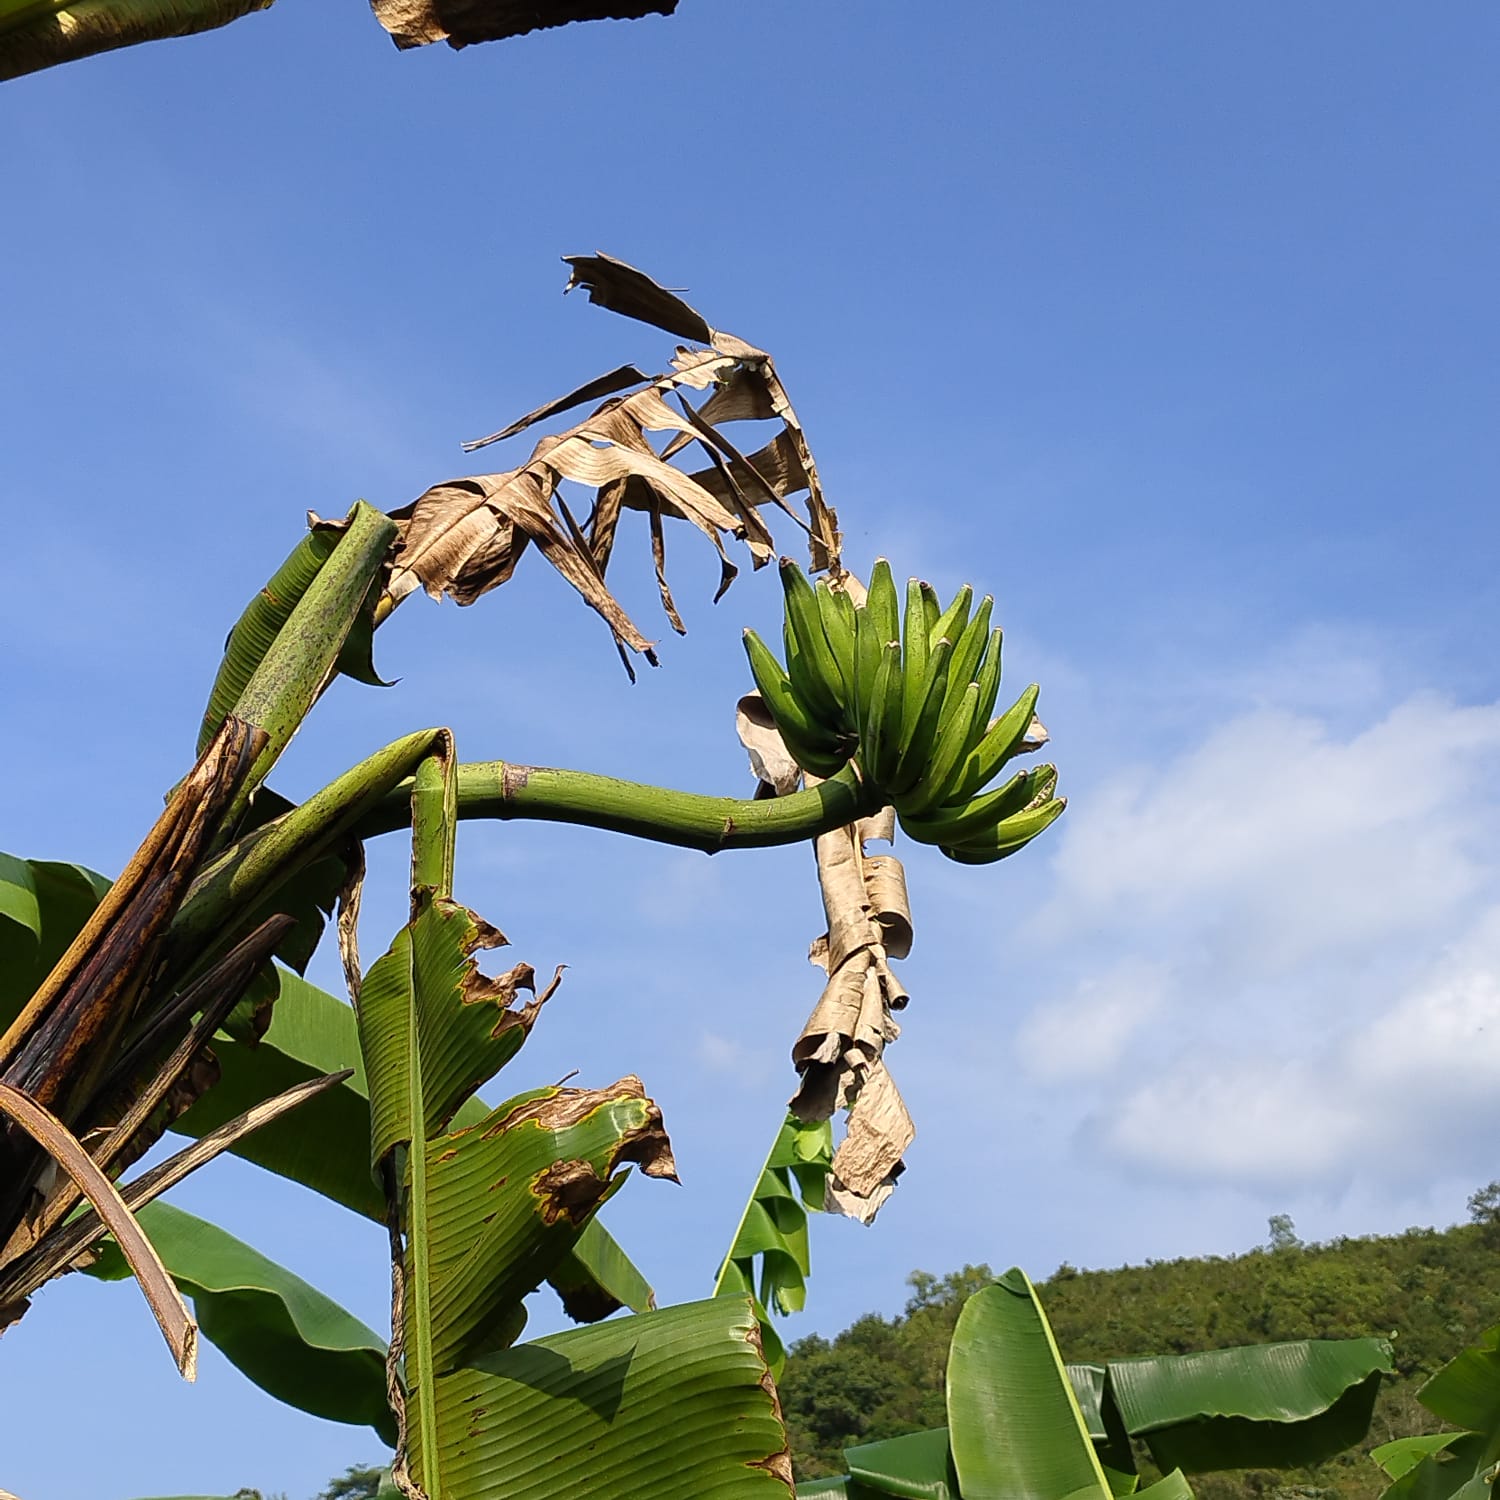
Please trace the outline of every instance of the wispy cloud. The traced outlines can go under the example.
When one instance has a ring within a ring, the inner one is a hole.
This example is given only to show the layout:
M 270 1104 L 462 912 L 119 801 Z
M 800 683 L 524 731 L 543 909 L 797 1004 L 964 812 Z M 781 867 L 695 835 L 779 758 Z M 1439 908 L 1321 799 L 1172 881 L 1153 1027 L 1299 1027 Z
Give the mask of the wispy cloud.
M 1075 976 L 1042 998 L 1016 1030 L 1017 1056 L 1034 1079 L 1109 1080 L 1088 1105 L 1078 1148 L 1155 1177 L 1254 1189 L 1346 1188 L 1362 1173 L 1418 1176 L 1438 1160 L 1454 1171 L 1483 1171 L 1500 1134 L 1500 1099 L 1488 1085 L 1500 1063 L 1500 703 L 1468 706 L 1421 694 L 1351 724 L 1348 698 L 1322 717 L 1305 706 L 1264 702 L 1225 719 L 1154 767 L 1120 770 L 1078 801 L 1052 867 L 1053 883 L 1038 925 L 1045 951 Z M 1377 669 L 1353 660 L 1350 680 L 1368 685 Z

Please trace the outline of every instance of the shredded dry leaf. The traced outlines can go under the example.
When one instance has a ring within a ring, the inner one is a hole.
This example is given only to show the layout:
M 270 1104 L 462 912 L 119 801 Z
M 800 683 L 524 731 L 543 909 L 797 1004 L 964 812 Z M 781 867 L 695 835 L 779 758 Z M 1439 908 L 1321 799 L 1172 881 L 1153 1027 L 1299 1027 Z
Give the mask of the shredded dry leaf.
M 623 262 L 603 255 L 566 258 L 575 284 L 601 305 L 707 347 L 678 347 L 666 372 L 651 377 L 626 364 L 544 404 L 496 432 L 463 445 L 469 451 L 516 436 L 539 422 L 596 402 L 590 414 L 565 431 L 539 439 L 525 463 L 512 470 L 451 480 L 432 487 L 393 517 L 402 528 L 382 612 L 417 589 L 467 605 L 509 580 L 526 548 L 533 543 L 608 624 L 618 645 L 655 661 L 652 643 L 625 612 L 605 582 L 622 512 L 645 513 L 659 593 L 672 629 L 686 631 L 666 577 L 664 519 L 685 522 L 704 536 L 720 557 L 719 598 L 738 572 L 725 543 L 743 542 L 756 569 L 775 557 L 775 543 L 762 509 L 781 509 L 807 532 L 814 569 L 839 567 L 838 519 L 824 500 L 810 448 L 769 355 L 733 335 L 717 331 L 682 299 Z M 779 420 L 783 430 L 748 455 L 724 431 L 733 422 Z M 593 492 L 580 522 L 564 496 L 565 484 Z M 674 461 L 691 449 L 701 450 L 709 462 L 691 471 Z M 788 503 L 805 493 L 806 520 Z M 696 408 L 688 393 L 708 393 Z
M 397 47 L 405 49 L 446 40 L 454 48 L 527 34 L 535 30 L 557 27 L 574 22 L 610 19 L 637 19 L 651 15 L 672 15 L 678 0 L 551 0 L 445 0 L 371 0 L 376 19 L 390 33 Z

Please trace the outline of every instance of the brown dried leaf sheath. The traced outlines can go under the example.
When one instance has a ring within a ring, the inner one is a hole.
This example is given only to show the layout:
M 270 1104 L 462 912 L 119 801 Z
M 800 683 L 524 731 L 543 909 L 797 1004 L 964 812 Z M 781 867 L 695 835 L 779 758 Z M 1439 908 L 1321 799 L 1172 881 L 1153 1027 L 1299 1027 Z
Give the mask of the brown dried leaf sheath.
M 416 0 L 372 0 L 372 8 L 381 25 L 390 33 L 398 48 L 406 49 L 445 40 L 454 48 L 526 34 L 535 30 L 561 26 L 572 22 L 608 19 L 636 19 L 650 15 L 671 15 L 678 0 L 571 0 Z
M 105 1073 L 141 1003 L 167 928 L 209 849 L 221 821 L 266 739 L 263 731 L 230 716 L 181 783 L 148 836 L 63 956 L 0 1041 L 0 1078 L 55 1114 L 81 1136 L 91 1130 Z M 14 1126 L 0 1123 L 0 1263 L 30 1245 L 27 1217 L 35 1208 L 32 1191 L 44 1159 Z
M 113 1185 L 63 1123 L 20 1090 L 0 1082 L 0 1110 L 42 1147 L 84 1191 L 99 1217 L 115 1237 L 167 1341 L 181 1374 L 189 1381 L 195 1379 L 197 1327 L 173 1281 Z
M 655 660 L 650 641 L 626 614 L 604 582 L 622 510 L 645 512 L 649 521 L 653 559 L 663 606 L 674 629 L 684 629 L 666 580 L 663 517 L 686 522 L 703 534 L 720 556 L 722 592 L 738 571 L 725 550 L 726 537 L 744 542 L 757 569 L 771 560 L 776 548 L 761 507 L 780 507 L 808 531 L 814 567 L 838 568 L 837 518 L 824 501 L 810 450 L 768 354 L 731 335 L 714 330 L 693 308 L 640 272 L 607 256 L 569 257 L 574 285 L 584 285 L 593 301 L 710 347 L 677 349 L 668 372 L 652 377 L 627 364 L 543 405 L 495 433 L 464 445 L 470 450 L 517 435 L 536 423 L 598 400 L 590 415 L 561 433 L 541 438 L 524 464 L 510 471 L 460 478 L 434 486 L 393 516 L 402 529 L 384 608 L 388 610 L 417 588 L 467 605 L 509 579 L 527 546 L 534 544 L 608 623 L 618 643 Z M 725 423 L 779 419 L 783 431 L 748 456 L 723 430 Z M 593 490 L 592 508 L 580 525 L 562 498 L 564 482 Z M 671 461 L 691 445 L 708 454 L 709 465 L 688 471 Z M 788 504 L 788 496 L 806 493 L 806 522 Z M 712 392 L 697 410 L 685 398 L 688 391 Z M 647 435 L 668 434 L 659 452 Z
M 815 855 L 828 928 L 812 945 L 809 956 L 827 975 L 827 982 L 791 1053 L 802 1080 L 791 1102 L 792 1111 L 805 1121 L 827 1119 L 838 1109 L 848 1110 L 848 1130 L 834 1157 L 826 1188 L 826 1208 L 869 1223 L 893 1189 L 916 1130 L 884 1061 L 885 1046 L 900 1035 L 892 1012 L 905 1006 L 909 997 L 888 962 L 909 955 L 913 934 L 903 866 L 895 856 L 866 854 L 866 841 L 891 841 L 895 830 L 894 810 L 887 808 L 861 821 L 826 833 L 815 840 Z M 795 788 L 798 774 L 757 694 L 739 700 L 736 725 L 762 787 L 780 795 Z

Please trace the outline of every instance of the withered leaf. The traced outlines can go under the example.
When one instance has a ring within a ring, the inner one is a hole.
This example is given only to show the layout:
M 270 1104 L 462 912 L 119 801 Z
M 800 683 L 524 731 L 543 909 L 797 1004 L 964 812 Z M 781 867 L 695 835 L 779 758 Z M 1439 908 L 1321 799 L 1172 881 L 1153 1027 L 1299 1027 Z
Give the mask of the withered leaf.
M 177 1288 L 115 1187 L 62 1122 L 20 1090 L 0 1082 L 0 1111 L 36 1141 L 76 1182 L 117 1241 L 159 1325 L 182 1376 L 191 1382 L 196 1374 L 197 1328 Z
M 796 789 L 802 774 L 800 766 L 787 750 L 770 713 L 759 693 L 749 693 L 739 699 L 736 710 L 736 726 L 738 737 L 748 754 L 752 771 L 769 795 L 784 795 Z
M 760 507 L 774 504 L 807 531 L 814 568 L 839 569 L 838 521 L 823 499 L 812 455 L 768 354 L 743 340 L 714 328 L 681 298 L 631 266 L 603 254 L 567 257 L 573 284 L 586 287 L 592 301 L 709 347 L 676 349 L 669 371 L 649 378 L 634 364 L 625 364 L 533 410 L 466 448 L 504 441 L 537 423 L 603 397 L 589 415 L 565 431 L 541 438 L 524 464 L 507 472 L 459 478 L 432 487 L 393 517 L 402 529 L 381 614 L 419 587 L 467 605 L 509 579 L 526 547 L 533 542 L 609 625 L 622 655 L 627 648 L 656 661 L 650 643 L 604 583 L 622 510 L 646 513 L 659 594 L 673 630 L 685 630 L 666 577 L 664 519 L 687 521 L 707 538 L 721 559 L 719 598 L 738 571 L 724 548 L 727 537 L 745 542 L 757 569 L 775 556 L 774 540 Z M 783 431 L 748 457 L 721 429 L 730 421 L 780 419 Z M 563 497 L 564 484 L 593 489 L 592 509 L 580 527 Z M 671 460 L 692 443 L 708 452 L 711 466 L 689 473 Z M 788 505 L 788 496 L 806 493 L 807 521 Z M 710 392 L 698 409 L 687 400 L 686 391 Z M 653 433 L 667 433 L 667 442 L 652 444 Z
M 678 0 L 529 0 L 404 0 L 372 0 L 372 8 L 381 25 L 389 32 L 398 48 L 405 49 L 446 40 L 451 47 L 458 48 L 481 42 L 501 40 L 575 22 L 609 19 L 637 19 L 650 15 L 671 15 Z
M 643 272 L 612 256 L 600 252 L 593 255 L 563 256 L 572 273 L 566 290 L 583 287 L 590 302 L 679 336 L 705 344 L 714 343 L 714 331 L 703 317 L 674 292 L 663 287 Z
M 544 404 L 516 420 L 504 429 L 480 439 L 466 441 L 461 446 L 467 452 L 507 439 L 539 421 L 558 415 L 592 401 L 597 401 L 647 381 L 649 377 L 632 365 L 626 364 L 579 387 L 566 395 Z

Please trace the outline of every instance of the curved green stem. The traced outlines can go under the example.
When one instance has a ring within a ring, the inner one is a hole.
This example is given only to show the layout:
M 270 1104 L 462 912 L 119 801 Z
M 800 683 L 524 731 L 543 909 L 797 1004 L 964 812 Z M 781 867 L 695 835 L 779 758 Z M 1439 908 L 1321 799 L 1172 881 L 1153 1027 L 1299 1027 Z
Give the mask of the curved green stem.
M 859 780 L 852 764 L 818 785 L 783 797 L 761 800 L 706 796 L 584 772 L 492 762 L 460 764 L 457 769 L 457 810 L 459 818 L 526 819 L 582 825 L 710 853 L 728 849 L 774 846 L 804 841 L 879 810 L 881 794 Z M 405 781 L 387 793 L 359 819 L 352 831 L 361 838 L 410 826 L 411 784 Z

